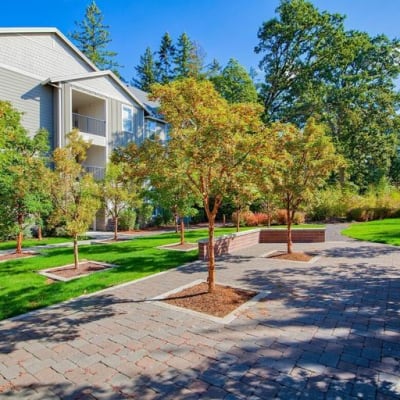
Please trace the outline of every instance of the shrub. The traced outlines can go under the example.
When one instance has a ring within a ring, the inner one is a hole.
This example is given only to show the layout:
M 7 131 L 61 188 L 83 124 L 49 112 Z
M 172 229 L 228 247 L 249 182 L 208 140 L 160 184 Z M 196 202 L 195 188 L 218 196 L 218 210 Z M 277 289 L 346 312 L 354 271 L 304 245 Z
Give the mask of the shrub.
M 136 221 L 136 217 L 137 215 L 135 210 L 133 209 L 125 209 L 121 214 L 118 220 L 118 228 L 121 230 L 134 230 Z
M 257 225 L 267 225 L 269 221 L 270 217 L 267 213 L 257 212 L 258 213 L 254 213 L 254 215 L 257 221 Z
M 274 216 L 274 220 L 277 224 L 282 225 L 287 225 L 287 214 L 285 209 L 280 209 L 275 212 Z M 305 213 L 303 212 L 297 211 L 295 214 L 292 222 L 295 224 L 301 224 L 305 222 Z
M 256 226 L 258 225 L 258 221 L 254 213 L 250 211 L 244 211 L 240 212 L 240 218 L 239 225 L 242 226 Z M 237 212 L 232 213 L 232 221 L 236 226 L 237 222 Z

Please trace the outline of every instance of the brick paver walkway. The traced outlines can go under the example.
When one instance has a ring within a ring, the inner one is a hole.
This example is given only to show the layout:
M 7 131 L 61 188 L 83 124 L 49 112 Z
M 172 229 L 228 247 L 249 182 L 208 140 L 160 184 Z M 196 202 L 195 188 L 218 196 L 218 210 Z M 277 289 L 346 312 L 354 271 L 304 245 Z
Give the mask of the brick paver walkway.
M 189 399 L 382 399 L 400 399 L 400 249 L 382 245 L 350 241 L 321 244 L 295 245 L 295 249 L 317 250 L 322 257 L 313 264 L 268 260 L 261 255 L 282 245 L 258 245 L 218 262 L 217 281 L 271 292 L 265 299 L 240 312 L 234 321 L 224 324 L 163 306 L 156 301 L 144 301 L 205 276 L 205 264 L 199 262 L 148 279 L 33 313 L 16 320 L 0 323 L 0 399 L 11 399 Z

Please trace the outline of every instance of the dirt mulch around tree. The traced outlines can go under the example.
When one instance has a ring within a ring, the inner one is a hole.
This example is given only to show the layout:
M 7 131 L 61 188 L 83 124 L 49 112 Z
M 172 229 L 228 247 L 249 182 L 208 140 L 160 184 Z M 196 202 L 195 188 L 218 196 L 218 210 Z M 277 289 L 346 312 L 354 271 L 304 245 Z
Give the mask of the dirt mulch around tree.
M 14 253 L 9 253 L 0 255 L 0 262 L 16 259 L 30 257 L 34 256 L 39 254 L 40 253 L 29 251 L 24 251 L 20 254 Z
M 293 261 L 308 262 L 309 262 L 317 255 L 312 253 L 296 252 L 291 253 L 283 252 L 275 252 L 266 256 L 267 258 L 278 259 Z
M 208 283 L 200 283 L 173 294 L 162 300 L 166 303 L 204 313 L 218 317 L 224 317 L 249 300 L 257 294 L 256 292 L 222 285 L 216 285 L 214 293 L 208 293 Z
M 73 264 L 65 266 L 48 269 L 39 271 L 40 274 L 45 276 L 52 280 L 57 280 L 66 281 L 90 275 L 90 274 L 108 269 L 114 267 L 114 265 L 103 263 L 91 261 L 85 261 L 79 263 L 78 268 L 75 268 Z

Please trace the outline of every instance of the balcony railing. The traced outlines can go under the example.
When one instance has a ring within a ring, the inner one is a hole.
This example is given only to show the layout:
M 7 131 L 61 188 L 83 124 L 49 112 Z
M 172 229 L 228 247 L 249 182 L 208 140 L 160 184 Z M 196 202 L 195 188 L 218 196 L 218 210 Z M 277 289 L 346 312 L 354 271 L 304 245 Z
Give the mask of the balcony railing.
M 72 123 L 74 128 L 78 128 L 82 132 L 96 135 L 104 137 L 106 136 L 106 121 L 86 116 L 81 115 L 76 113 L 72 113 Z
M 96 180 L 100 180 L 104 179 L 105 175 L 105 168 L 103 167 L 96 166 L 84 165 L 84 167 L 85 171 L 93 175 L 94 179 Z

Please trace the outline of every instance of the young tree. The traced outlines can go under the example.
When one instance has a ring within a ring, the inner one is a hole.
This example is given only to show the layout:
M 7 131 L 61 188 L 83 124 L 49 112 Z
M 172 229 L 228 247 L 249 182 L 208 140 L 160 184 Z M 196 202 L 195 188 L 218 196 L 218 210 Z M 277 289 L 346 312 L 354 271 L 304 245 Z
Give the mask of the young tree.
M 171 37 L 167 31 L 162 37 L 160 47 L 157 54 L 159 59 L 155 62 L 157 70 L 158 82 L 162 84 L 166 84 L 174 79 L 173 63 L 175 52 L 175 48 Z
M 330 137 L 326 135 L 323 126 L 316 124 L 315 120 L 311 118 L 302 130 L 290 124 L 275 123 L 272 127 L 272 131 L 275 137 L 272 142 L 274 145 L 272 155 L 273 163 L 266 162 L 274 192 L 279 196 L 287 214 L 287 252 L 292 254 L 292 246 L 291 227 L 295 213 L 301 205 L 310 200 L 324 183 L 334 169 L 341 165 L 341 159 L 336 153 Z
M 78 47 L 99 69 L 103 70 L 110 69 L 119 76 L 118 68 L 121 67 L 115 60 L 117 53 L 107 49 L 108 45 L 112 40 L 110 38 L 109 26 L 103 23 L 104 18 L 101 11 L 94 0 L 87 6 L 84 19 L 79 22 L 75 22 L 77 29 L 69 36 L 74 40 Z
M 219 75 L 209 78 L 214 84 L 217 91 L 230 103 L 257 102 L 258 96 L 254 83 L 245 69 L 239 64 L 237 60 L 231 58 L 226 66 Z
M 73 130 L 67 135 L 68 143 L 64 148 L 57 148 L 53 153 L 54 169 L 52 183 L 52 198 L 55 206 L 51 219 L 54 224 L 60 223 L 64 223 L 67 232 L 73 239 L 73 244 L 74 262 L 75 268 L 79 268 L 78 240 L 78 236 L 85 233 L 100 206 L 100 198 L 99 188 L 92 175 L 85 172 L 82 164 L 86 158 L 86 153 L 91 144 L 84 141 L 80 135 L 78 130 Z
M 114 230 L 114 240 L 118 240 L 118 223 L 121 213 L 128 208 L 131 208 L 139 202 L 139 198 L 138 189 L 132 185 L 132 181 L 127 178 L 126 170 L 127 166 L 122 163 L 117 164 L 113 163 L 109 163 L 107 166 L 106 175 L 101 187 L 102 199 L 108 215 L 112 218 Z
M 0 217 L 2 226 L 17 238 L 16 253 L 21 255 L 22 251 L 23 232 L 26 226 L 27 219 L 34 214 L 44 211 L 48 204 L 45 200 L 48 195 L 46 180 L 47 171 L 45 154 L 48 150 L 48 132 L 40 129 L 32 139 L 21 124 L 21 114 L 11 106 L 9 102 L 0 101 L 0 205 Z
M 241 173 L 247 155 L 251 150 L 257 133 L 261 127 L 259 116 L 262 108 L 254 104 L 241 104 L 229 105 L 216 91 L 210 81 L 197 81 L 193 78 L 177 80 L 165 86 L 157 85 L 153 86 L 152 92 L 153 98 L 158 99 L 161 105 L 160 111 L 171 124 L 170 141 L 166 144 L 164 157 L 169 160 L 171 169 L 175 167 L 182 171 L 182 177 L 186 182 L 188 191 L 192 191 L 195 196 L 201 198 L 208 220 L 208 288 L 211 293 L 215 287 L 215 267 L 214 238 L 215 220 L 219 208 L 232 183 L 236 181 L 238 173 Z
M 145 53 L 140 58 L 140 63 L 135 67 L 136 73 L 136 78 L 132 78 L 132 83 L 136 86 L 142 90 L 148 92 L 150 90 L 151 85 L 157 82 L 158 71 L 155 63 L 153 53 L 149 47 L 147 47 Z

